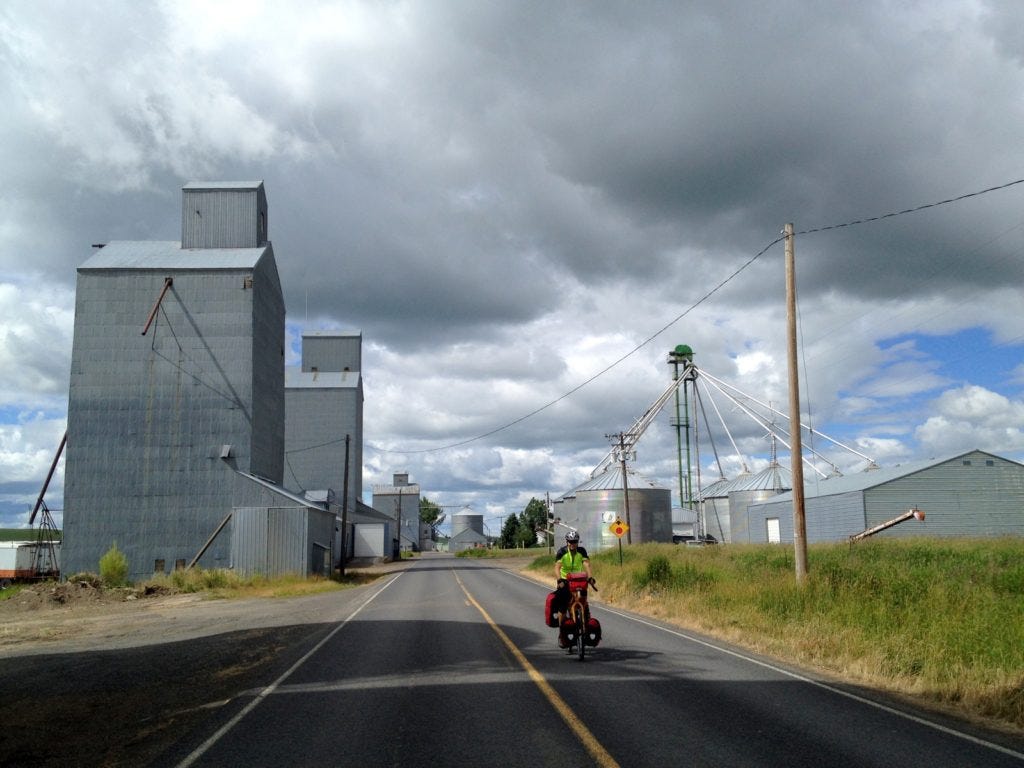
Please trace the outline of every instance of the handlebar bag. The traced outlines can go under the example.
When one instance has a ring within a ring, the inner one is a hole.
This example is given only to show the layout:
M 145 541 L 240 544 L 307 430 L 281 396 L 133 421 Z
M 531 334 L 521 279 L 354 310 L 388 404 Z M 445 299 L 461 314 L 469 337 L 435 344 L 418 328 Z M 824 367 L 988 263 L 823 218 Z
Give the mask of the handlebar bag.
M 566 574 L 570 590 L 575 591 L 579 589 L 586 591 L 588 584 L 588 578 L 586 573 L 578 573 L 575 572 Z

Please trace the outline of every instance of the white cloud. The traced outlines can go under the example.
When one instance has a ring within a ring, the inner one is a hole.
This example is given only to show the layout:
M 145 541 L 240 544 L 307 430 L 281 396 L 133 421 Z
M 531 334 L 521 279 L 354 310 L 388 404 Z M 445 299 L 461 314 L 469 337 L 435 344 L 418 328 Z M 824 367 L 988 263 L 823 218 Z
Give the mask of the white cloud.
M 969 385 L 945 392 L 932 403 L 937 412 L 916 430 L 915 436 L 925 450 L 940 454 L 968 448 L 977 448 L 997 453 L 1017 453 L 1024 450 L 1024 401 L 1014 401 L 1004 396 L 975 385 Z

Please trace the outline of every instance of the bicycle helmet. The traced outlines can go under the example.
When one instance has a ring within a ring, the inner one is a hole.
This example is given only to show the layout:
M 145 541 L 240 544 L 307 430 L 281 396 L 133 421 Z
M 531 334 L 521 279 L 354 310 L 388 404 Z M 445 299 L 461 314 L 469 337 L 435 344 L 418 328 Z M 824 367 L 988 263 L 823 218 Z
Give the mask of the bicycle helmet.
M 565 536 L 566 543 L 579 543 L 580 539 L 579 533 L 576 531 L 569 531 Z

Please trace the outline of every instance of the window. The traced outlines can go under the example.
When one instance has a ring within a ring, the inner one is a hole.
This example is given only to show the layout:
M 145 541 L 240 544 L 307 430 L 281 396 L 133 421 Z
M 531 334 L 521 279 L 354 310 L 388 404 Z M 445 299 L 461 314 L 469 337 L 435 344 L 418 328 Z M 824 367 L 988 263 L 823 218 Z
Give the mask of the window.
M 781 543 L 780 526 L 780 522 L 779 518 L 766 518 L 767 539 L 769 543 Z
M 154 573 L 165 574 L 165 560 L 161 558 L 155 560 L 154 567 Z

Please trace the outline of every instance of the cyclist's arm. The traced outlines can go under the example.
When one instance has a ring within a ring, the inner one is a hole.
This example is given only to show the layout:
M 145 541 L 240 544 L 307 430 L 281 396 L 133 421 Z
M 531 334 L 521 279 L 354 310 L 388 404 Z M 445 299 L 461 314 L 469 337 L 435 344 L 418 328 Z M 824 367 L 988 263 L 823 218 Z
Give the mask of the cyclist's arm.
M 554 573 L 556 581 L 562 578 L 561 573 L 562 564 L 560 559 L 556 560 L 554 568 Z
M 589 559 L 583 559 L 583 566 L 588 578 L 592 578 L 592 574 L 591 567 Z

